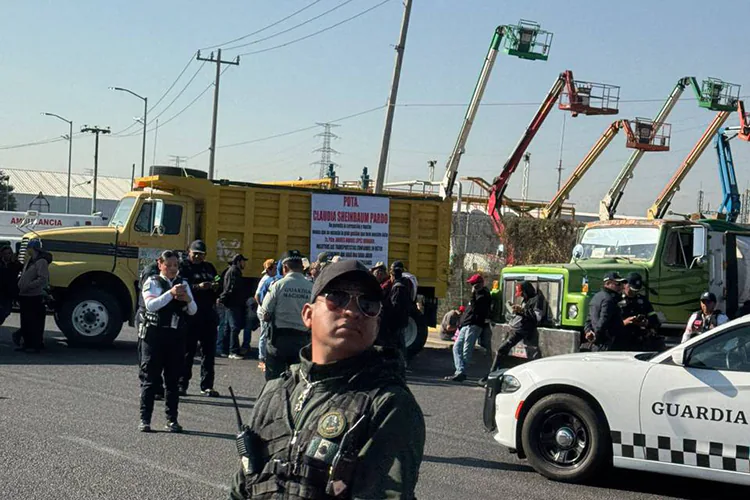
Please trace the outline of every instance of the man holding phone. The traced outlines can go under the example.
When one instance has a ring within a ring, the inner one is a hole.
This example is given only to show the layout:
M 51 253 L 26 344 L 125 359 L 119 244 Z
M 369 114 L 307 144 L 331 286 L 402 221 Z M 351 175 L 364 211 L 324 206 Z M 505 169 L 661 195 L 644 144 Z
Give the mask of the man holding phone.
M 193 363 L 197 350 L 198 343 L 200 343 L 201 355 L 200 390 L 203 396 L 216 397 L 220 395 L 214 388 L 216 344 L 218 323 L 214 306 L 219 293 L 220 284 L 217 279 L 217 271 L 211 263 L 206 261 L 206 244 L 201 240 L 197 240 L 191 243 L 187 259 L 181 262 L 179 274 L 188 285 L 197 305 L 197 313 L 187 326 L 186 335 L 186 344 L 183 370 L 179 382 L 179 395 L 186 395 L 192 375 Z

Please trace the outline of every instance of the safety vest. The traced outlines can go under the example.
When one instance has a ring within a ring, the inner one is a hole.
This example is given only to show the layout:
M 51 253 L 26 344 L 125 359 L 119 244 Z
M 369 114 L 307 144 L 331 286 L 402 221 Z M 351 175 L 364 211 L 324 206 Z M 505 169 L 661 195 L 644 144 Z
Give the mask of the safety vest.
M 352 481 L 357 477 L 356 470 L 357 457 L 366 440 L 370 407 L 380 388 L 365 391 L 354 388 L 345 392 L 332 392 L 323 396 L 304 391 L 298 399 L 291 396 L 300 379 L 297 366 L 282 376 L 281 390 L 264 391 L 256 403 L 254 412 L 258 417 L 253 426 L 258 444 L 249 462 L 243 462 L 247 493 L 254 499 L 284 498 L 289 499 L 325 499 L 350 497 Z M 259 470 L 253 470 L 252 463 L 260 463 Z
M 146 338 L 153 334 L 162 333 L 163 329 L 173 332 L 181 330 L 185 325 L 185 310 L 186 306 L 184 302 L 176 300 L 172 300 L 165 306 L 157 311 L 149 311 L 143 308 L 143 320 L 140 334 L 142 338 Z M 171 286 L 166 279 L 159 275 L 151 277 L 158 281 L 163 293 L 169 291 L 172 286 L 180 284 L 184 282 L 180 277 L 175 278 Z
M 711 329 L 715 328 L 718 324 L 718 315 L 724 314 L 719 310 L 714 310 L 712 314 L 705 320 L 702 311 L 698 311 L 694 314 L 696 318 L 691 325 L 691 331 L 690 338 L 693 338 L 698 335 L 706 332 Z

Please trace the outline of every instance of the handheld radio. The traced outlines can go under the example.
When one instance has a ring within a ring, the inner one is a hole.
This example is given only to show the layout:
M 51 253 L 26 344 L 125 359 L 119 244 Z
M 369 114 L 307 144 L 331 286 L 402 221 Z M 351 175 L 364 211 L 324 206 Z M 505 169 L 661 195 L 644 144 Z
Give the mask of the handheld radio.
M 238 453 L 240 455 L 244 468 L 249 472 L 257 472 L 256 468 L 257 464 L 253 452 L 253 443 L 256 435 L 250 428 L 244 425 L 241 417 L 240 412 L 232 387 L 228 387 L 235 411 L 238 429 L 238 433 L 235 439 Z

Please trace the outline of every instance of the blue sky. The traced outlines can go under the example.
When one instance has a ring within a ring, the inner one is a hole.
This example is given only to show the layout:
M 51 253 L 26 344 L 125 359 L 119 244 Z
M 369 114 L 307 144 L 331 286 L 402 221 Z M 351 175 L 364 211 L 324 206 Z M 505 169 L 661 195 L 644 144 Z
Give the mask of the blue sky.
M 742 22 L 750 13 L 750 5 L 744 0 L 723 1 L 721 12 L 706 13 L 705 5 L 681 1 L 579 2 L 573 8 L 551 1 L 447 0 L 414 0 L 398 104 L 443 104 L 439 106 L 400 106 L 395 113 L 389 181 L 427 177 L 427 160 L 438 160 L 440 176 L 465 114 L 465 106 L 443 106 L 468 102 L 496 24 L 514 24 L 519 18 L 534 19 L 555 34 L 550 59 L 539 63 L 500 55 L 483 102 L 516 104 L 480 108 L 459 173 L 493 179 L 535 112 L 538 104 L 560 72 L 570 68 L 579 79 L 621 85 L 621 99 L 656 102 L 621 102 L 619 118 L 654 117 L 680 76 L 717 77 L 743 86 L 742 95 L 750 95 L 750 67 L 745 62 Z M 5 4 L 0 29 L 5 49 L 1 55 L 0 147 L 29 142 L 66 133 L 66 124 L 38 114 L 46 110 L 73 119 L 77 131 L 82 124 L 110 126 L 114 132 L 128 127 L 141 112 L 142 102 L 127 94 L 108 91 L 109 86 L 125 86 L 156 102 L 199 48 L 226 42 L 277 21 L 315 0 L 227 0 L 208 3 L 191 0 L 104 2 L 92 0 L 46 2 L 31 0 Z M 321 144 L 315 129 L 236 147 L 223 146 L 279 134 L 383 106 L 388 95 L 402 10 L 399 0 L 392 0 L 360 17 L 322 34 L 277 50 L 244 56 L 239 67 L 229 67 L 221 81 L 217 163 L 219 177 L 250 181 L 316 177 L 314 150 Z M 668 121 L 673 124 L 672 152 L 648 154 L 641 162 L 621 204 L 620 213 L 643 215 L 714 115 L 700 107 L 687 91 Z M 209 140 L 212 96 L 212 90 L 158 132 L 156 163 L 168 164 L 170 155 L 189 156 L 188 166 L 207 169 Z M 358 179 L 363 165 L 375 170 L 378 160 L 385 110 L 379 110 L 341 122 L 334 145 L 341 178 Z M 562 111 L 554 110 L 528 150 L 532 155 L 530 198 L 549 199 L 555 192 Z M 622 133 L 571 195 L 579 211 L 593 211 L 629 155 Z M 697 190 L 702 187 L 712 208 L 718 204 L 721 195 L 714 151 L 710 147 L 687 178 L 674 201 L 674 210 L 695 210 Z M 614 118 L 581 116 L 567 120 L 563 159 L 566 177 Z M 35 147 L 0 150 L 0 167 L 51 170 L 67 169 L 67 143 L 59 142 Z M 103 137 L 100 149 L 101 175 L 130 176 L 130 164 L 140 162 L 140 128 L 132 126 L 133 137 Z M 346 5 L 300 28 L 241 49 L 225 51 L 224 57 L 278 45 L 315 32 L 377 4 L 381 0 L 351 0 Z M 149 114 L 151 119 L 163 110 L 162 122 L 177 113 L 213 81 L 213 67 L 206 64 L 172 107 L 164 109 L 201 65 L 194 60 L 170 94 Z M 341 4 L 344 0 L 321 0 L 304 12 L 243 42 L 270 36 Z M 93 166 L 93 138 L 84 135 L 74 139 L 74 172 Z M 741 190 L 747 187 L 750 144 L 733 141 Z M 520 195 L 521 169 L 511 180 L 508 195 Z M 154 132 L 148 135 L 147 164 L 152 163 Z M 738 123 L 734 113 L 728 123 Z

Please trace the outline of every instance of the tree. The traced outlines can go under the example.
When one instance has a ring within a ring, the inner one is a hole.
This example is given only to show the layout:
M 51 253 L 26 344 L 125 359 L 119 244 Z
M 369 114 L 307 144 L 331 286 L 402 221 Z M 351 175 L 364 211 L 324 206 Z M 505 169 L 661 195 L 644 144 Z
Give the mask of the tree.
M 9 176 L 2 171 L 0 171 L 0 210 L 9 210 L 11 211 L 16 210 L 17 203 L 14 195 L 13 194 L 14 188 L 9 181 Z

